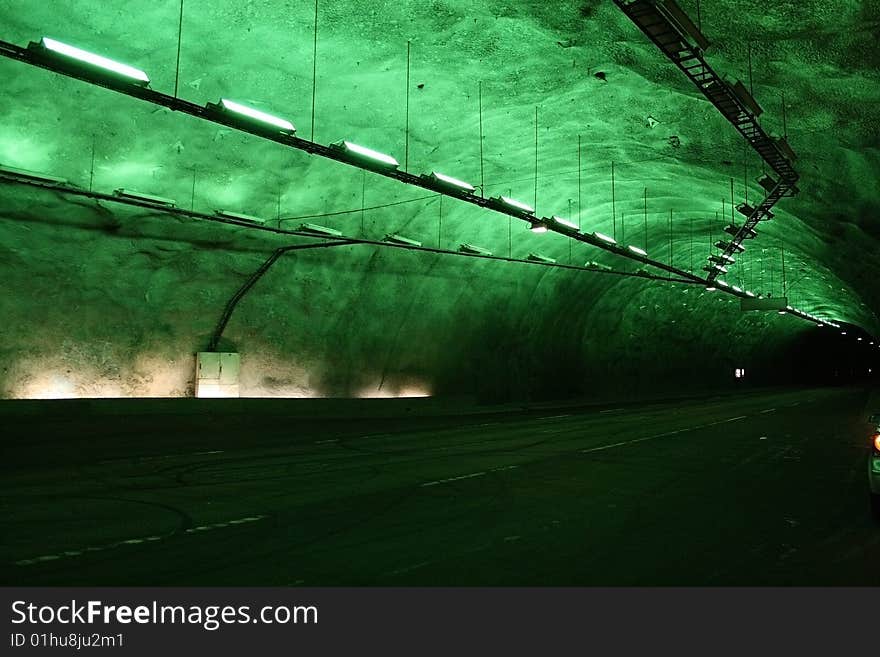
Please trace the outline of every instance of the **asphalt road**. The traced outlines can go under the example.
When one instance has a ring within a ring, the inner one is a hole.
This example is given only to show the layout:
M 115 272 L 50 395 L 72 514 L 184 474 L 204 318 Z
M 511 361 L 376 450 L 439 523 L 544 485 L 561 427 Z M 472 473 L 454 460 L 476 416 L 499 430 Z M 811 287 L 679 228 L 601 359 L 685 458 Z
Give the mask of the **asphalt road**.
M 869 432 L 863 418 L 868 392 L 858 389 L 821 389 L 766 393 L 674 403 L 439 418 L 315 420 L 219 415 L 198 425 L 169 414 L 99 421 L 85 417 L 8 419 L 0 491 L 0 565 L 4 585 L 880 585 L 880 529 L 869 516 L 865 466 Z M 43 438 L 37 426 L 50 427 L 55 436 Z

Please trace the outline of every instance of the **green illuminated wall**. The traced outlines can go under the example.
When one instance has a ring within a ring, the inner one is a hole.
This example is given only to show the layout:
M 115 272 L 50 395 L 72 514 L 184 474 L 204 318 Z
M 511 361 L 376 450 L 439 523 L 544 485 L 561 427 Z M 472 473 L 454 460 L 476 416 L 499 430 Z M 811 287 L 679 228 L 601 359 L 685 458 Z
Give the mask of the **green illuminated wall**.
M 438 170 L 479 184 L 478 81 L 482 81 L 486 192 L 535 201 L 534 114 L 538 106 L 538 214 L 569 216 L 588 228 L 613 233 L 610 170 L 615 161 L 617 237 L 644 247 L 642 189 L 649 188 L 648 251 L 663 261 L 669 258 L 668 212 L 672 209 L 672 260 L 680 268 L 699 268 L 725 220 L 720 214 L 734 177 L 736 197 L 757 198 L 760 163 L 716 112 L 610 2 L 361 2 L 321 0 L 315 140 L 325 144 L 346 137 L 404 159 L 406 40 L 412 41 L 409 171 Z M 651 387 L 664 380 L 684 388 L 703 387 L 707 372 L 725 373 L 740 364 L 772 370 L 771 358 L 809 326 L 787 316 L 741 314 L 726 297 L 642 280 L 354 247 L 288 256 L 247 296 L 226 331 L 227 347 L 242 351 L 245 394 L 324 395 L 471 394 L 496 399 Z M 186 394 L 191 385 L 192 353 L 205 347 L 225 301 L 272 249 L 290 242 L 223 227 L 193 225 L 168 216 L 0 186 L 0 263 L 6 290 L 0 300 L 0 395 L 21 397 L 49 389 L 84 394 Z M 880 17 L 872 2 L 702 2 L 703 26 L 714 42 L 711 63 L 733 77 L 747 77 L 747 41 L 752 41 L 755 95 L 765 107 L 765 127 L 782 132 L 780 93 L 785 92 L 789 131 L 803 177 L 800 197 L 786 200 L 728 279 L 755 290 L 781 294 L 781 245 L 793 306 L 877 331 L 878 143 L 880 83 L 869 24 Z M 383 205 L 427 195 L 405 186 L 4 59 L 0 64 L 0 162 L 60 174 L 82 185 L 92 184 L 99 190 L 129 187 L 170 197 L 208 212 L 220 207 L 275 218 L 305 216 Z M 179 94 L 201 104 L 226 96 L 287 117 L 310 137 L 313 2 L 186 0 Z M 0 38 L 22 45 L 45 34 L 144 68 L 159 91 L 174 90 L 178 0 L 136 3 L 0 0 Z M 432 198 L 386 208 L 308 219 L 352 234 L 378 238 L 392 231 L 447 248 L 470 242 L 507 254 L 508 219 L 445 199 L 439 236 L 440 202 Z M 636 266 L 589 247 L 555 235 L 534 235 L 514 224 L 512 254 L 524 258 L 531 250 L 579 264 L 591 260 L 632 271 Z M 577 135 L 582 137 L 581 209 L 578 216 Z

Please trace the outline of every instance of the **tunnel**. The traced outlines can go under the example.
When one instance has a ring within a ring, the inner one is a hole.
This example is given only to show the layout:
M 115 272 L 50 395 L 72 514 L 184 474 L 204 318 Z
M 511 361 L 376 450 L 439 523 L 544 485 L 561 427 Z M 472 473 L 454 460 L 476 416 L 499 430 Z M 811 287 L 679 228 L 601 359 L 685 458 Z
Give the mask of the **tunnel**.
M 5 585 L 315 586 L 878 585 L 880 548 L 880 318 L 880 192 L 880 58 L 875 47 L 880 7 L 866 0 L 811 0 L 773 3 L 738 0 L 237 1 L 169 0 L 138 3 L 0 1 L 0 268 L 0 421 L 2 425 L 2 580 Z

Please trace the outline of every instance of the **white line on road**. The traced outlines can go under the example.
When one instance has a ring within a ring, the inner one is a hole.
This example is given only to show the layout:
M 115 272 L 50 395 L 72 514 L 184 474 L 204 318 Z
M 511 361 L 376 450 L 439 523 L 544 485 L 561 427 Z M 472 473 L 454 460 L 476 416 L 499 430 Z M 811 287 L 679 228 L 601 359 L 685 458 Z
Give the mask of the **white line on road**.
M 718 421 L 702 426 L 712 426 L 720 424 L 732 422 L 744 419 L 748 416 L 739 416 L 719 421 Z
M 461 480 L 483 476 L 483 475 L 488 474 L 484 471 L 479 472 L 460 476 L 437 480 L 420 484 L 421 487 L 427 487 Z
M 623 411 L 626 410 L 623 408 L 618 408 L 614 409 L 608 409 L 600 411 L 600 414 L 611 413 Z
M 679 429 L 649 436 L 631 440 L 580 450 L 583 453 L 589 453 L 601 451 L 638 443 L 691 431 L 709 426 L 736 421 L 746 418 L 748 416 L 738 416 L 738 417 L 698 426 Z
M 120 547 L 124 545 L 137 545 L 148 542 L 159 541 L 172 535 L 171 534 L 163 536 L 154 535 L 143 537 L 122 540 L 99 546 L 91 546 L 78 550 L 71 550 L 65 551 L 60 554 L 46 555 L 15 561 L 16 566 L 28 566 L 60 559 L 79 556 L 86 552 L 97 552 Z M 184 534 L 190 534 L 241 524 L 257 521 L 268 517 L 263 515 L 259 515 L 206 525 L 202 525 L 186 529 Z
M 770 409 L 766 409 L 759 412 L 763 414 L 764 414 L 776 411 L 775 407 Z
M 537 418 L 539 420 L 544 420 L 557 419 L 571 417 L 571 414 L 566 414 L 562 415 L 548 416 Z

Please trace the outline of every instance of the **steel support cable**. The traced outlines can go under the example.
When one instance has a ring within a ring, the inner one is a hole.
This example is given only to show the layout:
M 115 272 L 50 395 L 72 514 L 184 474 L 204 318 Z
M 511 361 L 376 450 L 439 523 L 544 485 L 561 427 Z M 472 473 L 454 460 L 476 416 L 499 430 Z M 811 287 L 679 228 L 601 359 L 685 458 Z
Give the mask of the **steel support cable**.
M 292 251 L 296 251 L 349 245 L 354 242 L 346 240 L 339 240 L 281 247 L 275 250 L 245 282 L 227 302 L 219 321 L 212 335 L 208 351 L 216 352 L 222 334 L 239 302 L 268 271 L 282 255 Z

